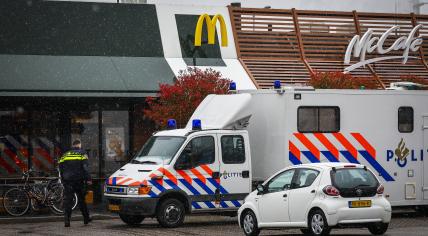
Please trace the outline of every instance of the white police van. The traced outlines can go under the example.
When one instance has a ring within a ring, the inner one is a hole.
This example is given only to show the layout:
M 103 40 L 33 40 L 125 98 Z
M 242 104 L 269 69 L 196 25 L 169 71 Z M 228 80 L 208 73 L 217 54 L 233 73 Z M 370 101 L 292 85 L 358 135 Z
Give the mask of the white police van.
M 315 90 L 311 88 L 287 89 L 277 84 L 276 89 L 233 92 L 227 95 L 210 95 L 201 103 L 184 129 L 175 129 L 175 123 L 172 119 L 168 123 L 169 130 L 161 131 L 154 134 L 135 157 L 106 180 L 105 193 L 109 210 L 118 213 L 123 221 L 129 224 L 139 224 L 146 217 L 156 217 L 161 225 L 167 227 L 176 227 L 182 224 L 185 214 L 202 212 L 235 215 L 246 195 L 252 191 L 252 186 L 265 180 L 280 169 L 294 164 L 325 162 L 347 162 L 365 165 L 377 174 L 385 187 L 385 195 L 393 206 L 428 205 L 428 161 L 424 161 L 428 156 L 428 93 L 424 91 L 358 90 Z

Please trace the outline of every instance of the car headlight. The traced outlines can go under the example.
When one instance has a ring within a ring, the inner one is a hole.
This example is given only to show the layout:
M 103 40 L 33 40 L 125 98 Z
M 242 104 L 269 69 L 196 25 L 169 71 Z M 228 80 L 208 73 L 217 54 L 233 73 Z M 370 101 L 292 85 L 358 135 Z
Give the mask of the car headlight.
M 132 195 L 138 195 L 139 193 L 139 187 L 128 187 L 127 194 Z

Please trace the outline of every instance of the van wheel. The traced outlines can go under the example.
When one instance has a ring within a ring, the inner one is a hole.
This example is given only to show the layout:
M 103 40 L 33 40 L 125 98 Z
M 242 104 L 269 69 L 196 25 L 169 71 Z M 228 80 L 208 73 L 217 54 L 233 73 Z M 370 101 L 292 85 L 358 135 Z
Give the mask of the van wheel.
M 119 214 L 121 220 L 125 223 L 131 226 L 135 226 L 140 224 L 144 219 L 144 217 L 143 216 L 135 215 L 131 215 Z
M 156 213 L 158 222 L 161 226 L 169 228 L 173 228 L 181 226 L 183 224 L 185 216 L 185 211 L 184 204 L 180 201 L 176 199 L 172 198 L 170 198 L 162 201 Z
M 373 223 L 368 226 L 368 230 L 369 230 L 371 234 L 376 235 L 382 235 L 387 231 L 389 224 L 387 223 Z
M 255 214 L 250 210 L 248 210 L 242 215 L 241 220 L 241 224 L 245 235 L 250 236 L 255 236 L 259 235 L 260 232 Z
M 321 210 L 314 210 L 309 216 L 309 224 L 308 222 L 309 227 L 308 229 L 311 235 L 321 236 L 328 235 L 330 234 L 331 228 L 329 228 L 326 218 L 324 214 Z

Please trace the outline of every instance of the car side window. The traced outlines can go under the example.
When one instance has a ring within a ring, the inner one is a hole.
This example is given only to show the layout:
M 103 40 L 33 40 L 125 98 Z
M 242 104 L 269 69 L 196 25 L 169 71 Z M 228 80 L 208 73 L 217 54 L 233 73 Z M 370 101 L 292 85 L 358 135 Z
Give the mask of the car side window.
M 292 187 L 293 189 L 298 188 L 302 188 L 306 187 L 311 186 L 317 177 L 319 173 L 319 171 L 311 169 L 299 169 L 297 173 L 297 175 L 292 184 Z
M 196 167 L 205 164 L 210 164 L 214 163 L 215 159 L 215 144 L 214 137 L 210 136 L 204 136 L 198 137 L 192 139 L 186 146 L 180 155 L 175 166 L 181 169 L 187 169 Z
M 282 172 L 273 178 L 273 179 L 268 182 L 267 187 L 267 192 L 269 193 L 281 191 L 292 188 L 291 187 L 291 183 L 295 172 L 295 170 L 293 169 Z

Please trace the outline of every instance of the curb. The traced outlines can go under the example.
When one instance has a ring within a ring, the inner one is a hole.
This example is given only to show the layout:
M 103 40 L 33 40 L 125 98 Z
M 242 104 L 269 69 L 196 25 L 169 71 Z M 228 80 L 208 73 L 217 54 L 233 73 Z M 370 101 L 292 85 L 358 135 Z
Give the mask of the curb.
M 63 222 L 64 220 L 64 216 L 35 216 L 33 217 L 29 216 L 26 216 L 22 217 L 10 217 L 0 218 L 0 224 L 8 224 L 25 223 L 29 223 L 54 222 Z M 120 217 L 116 215 L 102 214 L 98 214 L 96 213 L 91 215 L 91 217 L 94 221 L 96 220 L 100 220 L 117 219 Z M 71 221 L 83 221 L 83 216 L 75 214 L 71 217 Z

